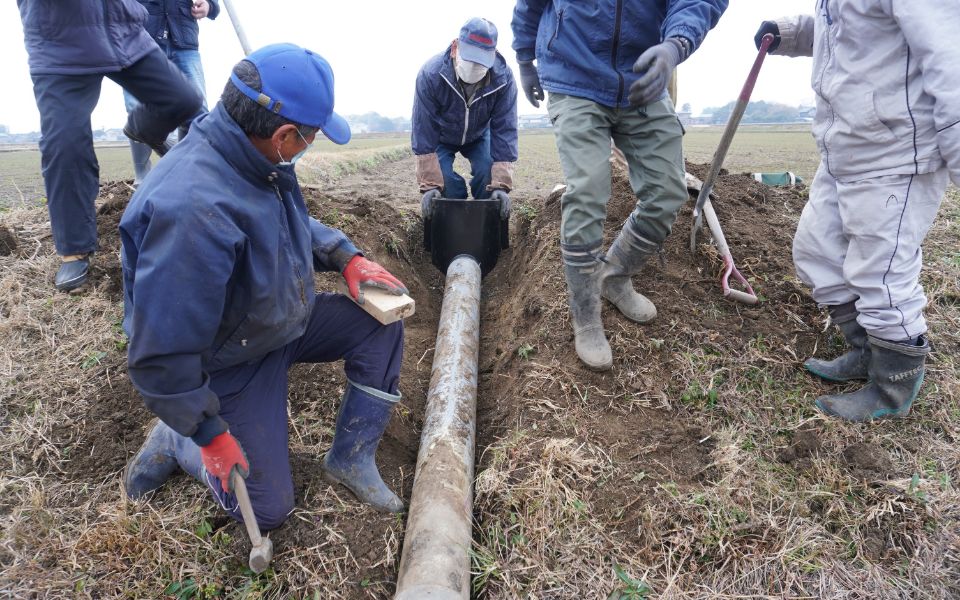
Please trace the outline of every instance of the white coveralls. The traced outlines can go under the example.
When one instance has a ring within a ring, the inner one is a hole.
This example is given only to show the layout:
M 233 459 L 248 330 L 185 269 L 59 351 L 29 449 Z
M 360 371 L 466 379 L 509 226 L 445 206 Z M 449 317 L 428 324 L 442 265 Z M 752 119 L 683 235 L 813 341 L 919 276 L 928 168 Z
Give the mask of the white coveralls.
M 775 55 L 814 56 L 812 84 L 817 97 L 817 113 L 812 127 L 822 158 L 794 239 L 793 256 L 798 275 L 812 290 L 813 298 L 824 307 L 855 301 L 860 325 L 873 336 L 898 342 L 925 333 L 927 327 L 922 312 L 927 300 L 918 281 L 922 261 L 921 244 L 934 219 L 949 178 L 960 184 L 960 0 L 816 0 L 816 15 L 777 20 L 782 40 Z

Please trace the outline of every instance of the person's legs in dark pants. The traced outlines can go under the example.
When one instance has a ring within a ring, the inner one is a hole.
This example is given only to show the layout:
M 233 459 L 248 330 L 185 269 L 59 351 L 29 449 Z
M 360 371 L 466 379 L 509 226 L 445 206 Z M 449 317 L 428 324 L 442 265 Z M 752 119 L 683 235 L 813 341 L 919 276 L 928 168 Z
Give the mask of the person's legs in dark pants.
M 324 473 L 329 480 L 345 485 L 362 501 L 382 511 L 400 512 L 404 504 L 383 482 L 375 463 L 376 449 L 393 412 L 393 407 L 400 399 L 398 388 L 403 345 L 403 322 L 383 326 L 344 296 L 333 294 L 320 294 L 316 299 L 307 332 L 292 347 L 291 362 L 329 362 L 343 358 L 345 371 L 348 381 L 337 417 L 335 438 L 324 460 Z
M 90 116 L 98 101 L 102 79 L 102 75 L 33 75 L 34 92 L 41 119 L 41 133 L 40 148 L 43 174 L 54 242 L 58 254 L 66 259 L 56 280 L 58 289 L 68 291 L 84 284 L 87 278 L 88 256 L 97 249 L 97 228 L 94 202 L 99 189 L 99 165 L 94 151 Z
M 465 180 L 456 172 L 453 167 L 456 155 L 460 148 L 444 144 L 440 144 L 437 149 L 437 155 L 444 181 L 443 197 L 450 199 L 467 199 L 468 193 Z
M 474 199 L 485 199 L 490 197 L 491 191 L 486 190 L 491 180 L 492 160 L 490 150 L 490 132 L 489 127 L 479 139 L 461 148 L 460 153 L 470 161 L 472 178 L 470 184 L 471 192 Z
M 147 144 L 162 156 L 166 151 L 166 136 L 181 124 L 197 114 L 201 107 L 203 100 L 195 85 L 188 81 L 178 67 L 168 60 L 162 51 L 158 48 L 129 67 L 118 72 L 106 75 L 138 99 L 141 104 L 129 113 L 124 132 L 133 139 Z
M 287 407 L 288 382 L 287 373 L 288 363 L 286 349 L 279 349 L 269 354 L 255 365 L 242 365 L 211 374 L 210 388 L 219 395 L 221 406 L 220 415 L 229 425 L 229 430 L 241 445 L 249 462 L 250 472 L 245 482 L 260 529 L 273 529 L 282 524 L 294 507 L 294 491 L 289 460 L 288 412 Z M 236 495 L 224 492 L 219 481 L 204 470 L 201 477 L 222 507 L 236 520 L 242 520 Z M 194 451 L 199 456 L 199 448 Z

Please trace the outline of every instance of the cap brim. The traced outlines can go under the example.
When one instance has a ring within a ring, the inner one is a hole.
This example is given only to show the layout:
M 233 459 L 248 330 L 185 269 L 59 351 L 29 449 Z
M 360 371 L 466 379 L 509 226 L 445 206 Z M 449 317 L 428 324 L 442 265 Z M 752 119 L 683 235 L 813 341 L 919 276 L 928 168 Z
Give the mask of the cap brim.
M 335 143 L 340 145 L 347 144 L 351 138 L 351 130 L 346 120 L 342 117 L 335 113 L 331 113 L 330 117 L 325 125 L 321 126 L 320 129 L 328 139 Z
M 458 52 L 462 60 L 478 63 L 489 69 L 493 67 L 496 57 L 496 49 L 483 49 L 468 43 L 461 42 L 458 45 Z

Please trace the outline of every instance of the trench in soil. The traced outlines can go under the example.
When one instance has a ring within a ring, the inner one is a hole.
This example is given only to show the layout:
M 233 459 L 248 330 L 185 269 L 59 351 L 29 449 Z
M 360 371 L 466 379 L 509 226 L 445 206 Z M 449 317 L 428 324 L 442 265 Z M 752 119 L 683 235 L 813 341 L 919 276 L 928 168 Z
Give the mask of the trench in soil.
M 615 370 L 597 374 L 582 367 L 574 353 L 559 248 L 560 201 L 558 193 L 531 201 L 535 216 L 514 214 L 510 247 L 501 254 L 497 268 L 483 281 L 477 427 L 477 473 L 486 468 L 485 448 L 520 428 L 539 436 L 571 438 L 602 446 L 625 472 L 647 474 L 636 482 L 628 476 L 593 502 L 598 513 L 629 522 L 632 513 L 622 514 L 623 507 L 642 510 L 642 499 L 657 482 L 670 481 L 681 487 L 699 487 L 710 481 L 713 445 L 708 428 L 696 419 L 678 419 L 662 400 L 690 393 L 681 362 L 669 348 L 676 342 L 711 353 L 737 353 L 760 335 L 770 348 L 792 348 L 801 357 L 813 349 L 819 333 L 805 324 L 816 322 L 815 306 L 791 277 L 790 236 L 804 199 L 798 192 L 769 189 L 744 176 L 723 174 L 714 190 L 724 201 L 715 206 L 737 263 L 764 298 L 753 308 L 722 300 L 718 284 L 720 258 L 704 243 L 696 257 L 689 253 L 690 204 L 684 207 L 664 248 L 662 260 L 652 260 L 633 281 L 657 306 L 658 318 L 643 327 L 625 319 L 608 303 L 603 308 L 604 325 L 614 350 Z M 397 208 L 393 190 L 385 186 L 371 194 L 358 188 L 304 189 L 310 214 L 345 231 L 366 253 L 404 281 L 417 302 L 416 314 L 407 320 L 401 387 L 404 398 L 381 443 L 378 460 L 383 479 L 409 502 L 443 290 L 443 280 L 422 248 L 422 225 L 415 204 Z M 86 415 L 74 415 L 85 427 L 63 426 L 58 442 L 77 446 L 67 477 L 97 482 L 120 470 L 139 445 L 150 416 L 125 376 L 106 382 Z M 321 478 L 322 449 L 328 448 L 344 380 L 340 364 L 294 366 L 290 373 L 291 439 L 301 439 L 306 427 L 308 444 L 292 444 L 291 461 L 299 507 L 335 492 L 348 505 L 355 503 L 349 493 L 332 487 Z M 397 527 L 396 517 L 359 509 L 293 518 L 271 534 L 275 547 L 313 547 L 328 540 L 328 527 L 337 531 L 357 562 L 357 576 L 380 581 L 394 580 L 400 557 L 384 563 L 384 541 Z M 117 226 L 130 189 L 121 183 L 103 186 L 98 218 L 102 250 L 92 272 L 92 284 L 122 303 Z M 608 245 L 637 202 L 623 173 L 616 173 L 604 234 Z M 241 529 L 219 514 L 211 501 L 208 518 L 215 528 L 230 527 L 240 556 L 247 552 Z M 189 484 L 181 477 L 164 488 L 153 503 Z M 318 289 L 334 290 L 334 275 L 317 275 Z M 689 165 L 689 171 L 703 178 L 705 165 Z

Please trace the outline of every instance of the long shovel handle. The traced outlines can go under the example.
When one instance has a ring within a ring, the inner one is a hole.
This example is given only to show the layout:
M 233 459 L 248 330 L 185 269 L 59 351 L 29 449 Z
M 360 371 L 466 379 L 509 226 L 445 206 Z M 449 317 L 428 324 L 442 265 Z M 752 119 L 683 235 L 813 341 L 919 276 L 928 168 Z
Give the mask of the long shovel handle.
M 232 0 L 222 0 L 240 43 L 245 56 L 249 55 L 252 50 L 248 39 L 240 23 L 238 14 L 233 4 Z
M 698 230 L 702 227 L 702 210 L 712 191 L 713 186 L 721 168 L 738 127 L 748 105 L 765 58 L 774 39 L 773 34 L 766 34 L 761 41 L 760 49 L 738 99 L 728 120 L 723 134 L 712 161 L 710 169 L 698 195 L 693 214 L 695 222 L 691 235 L 691 252 L 696 252 L 696 238 Z

